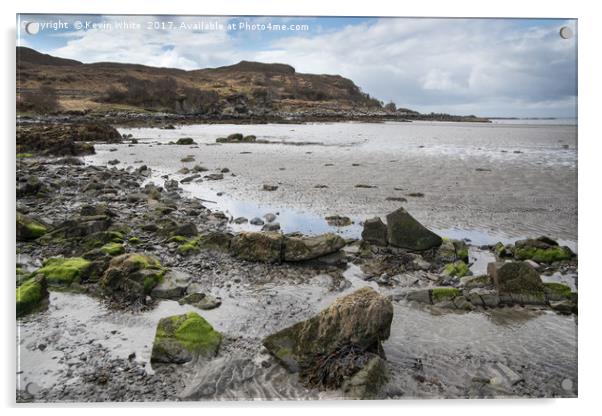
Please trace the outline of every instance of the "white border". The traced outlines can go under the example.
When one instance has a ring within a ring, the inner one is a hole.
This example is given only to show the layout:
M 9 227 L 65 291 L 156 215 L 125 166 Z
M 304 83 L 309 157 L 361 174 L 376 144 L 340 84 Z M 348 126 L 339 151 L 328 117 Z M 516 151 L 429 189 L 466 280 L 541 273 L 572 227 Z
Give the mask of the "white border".
M 15 333 L 13 280 L 14 266 L 14 203 L 15 43 L 15 13 L 24 13 L 202 14 L 209 15 L 305 15 L 487 17 L 550 17 L 579 19 L 579 244 L 580 270 L 579 367 L 579 399 L 553 400 L 507 400 L 485 401 L 472 400 L 408 401 L 382 403 L 366 402 L 340 402 L 232 403 L 226 404 L 204 403 L 178 408 L 177 412 L 196 413 L 209 411 L 230 414 L 295 414 L 344 412 L 348 414 L 363 414 L 372 411 L 401 414 L 484 414 L 491 415 L 528 412 L 554 414 L 593 414 L 600 392 L 600 318 L 599 294 L 602 272 L 595 262 L 600 260 L 600 179 L 602 175 L 599 167 L 602 160 L 600 126 L 602 122 L 600 115 L 602 92 L 600 86 L 602 71 L 600 61 L 602 16 L 596 12 L 595 2 L 560 1 L 530 2 L 522 0 L 507 0 L 495 2 L 464 0 L 443 1 L 423 0 L 404 3 L 380 0 L 353 3 L 349 1 L 299 0 L 294 2 L 282 0 L 179 1 L 125 0 L 84 1 L 48 0 L 2 1 L 3 51 L 1 113 L 5 135 L 1 138 L 2 156 L 3 236 L 0 262 L 3 266 L 3 305 L 2 349 L 0 356 L 3 360 L 0 392 L 5 406 L 14 406 L 14 348 Z M 86 413 L 106 415 L 107 411 L 125 413 L 136 407 L 144 407 L 143 413 L 164 414 L 167 406 L 160 404 L 116 406 L 87 407 Z M 41 409 L 26 407 L 24 411 L 48 414 L 82 413 L 80 409 L 52 407 Z

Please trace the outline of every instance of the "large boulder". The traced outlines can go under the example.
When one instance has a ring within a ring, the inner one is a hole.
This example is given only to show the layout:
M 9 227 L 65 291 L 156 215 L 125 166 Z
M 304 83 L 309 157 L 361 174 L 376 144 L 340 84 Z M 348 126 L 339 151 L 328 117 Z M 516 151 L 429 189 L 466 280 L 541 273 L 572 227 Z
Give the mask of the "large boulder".
M 160 262 L 152 256 L 141 253 L 128 253 L 113 258 L 110 262 L 100 281 L 101 287 L 105 295 L 117 301 L 129 303 L 137 302 L 143 304 L 145 303 L 146 295 L 150 294 L 153 288 L 162 281 L 165 271 Z
M 47 281 L 44 275 L 38 275 L 25 281 L 20 286 L 16 288 L 16 313 L 17 317 L 21 317 L 42 307 L 47 303 L 48 299 Z
M 530 266 L 524 262 L 494 262 L 488 264 L 487 271 L 492 278 L 496 286 L 499 293 L 513 293 L 517 294 L 542 293 L 543 295 L 544 286 L 538 273 Z
M 215 356 L 220 346 L 222 338 L 221 334 L 213 329 L 213 328 L 206 320 L 196 313 L 192 312 L 186 314 L 167 317 L 160 320 L 157 326 L 156 333 L 151 354 L 151 362 L 168 363 L 174 363 L 179 364 L 187 362 L 199 357 L 203 357 L 210 358 Z
M 48 231 L 45 225 L 21 213 L 17 212 L 16 217 L 16 233 L 17 241 L 29 241 L 34 240 L 43 235 Z
M 400 208 L 395 211 L 387 215 L 387 236 L 389 244 L 393 246 L 410 250 L 422 251 L 437 247 L 441 245 L 442 241 L 441 237 L 426 228 L 415 219 L 403 208 Z
M 289 371 L 298 372 L 304 363 L 310 362 L 318 355 L 329 354 L 345 345 L 357 346 L 363 351 L 377 353 L 381 353 L 382 349 L 381 342 L 387 339 L 390 334 L 390 327 L 393 316 L 393 307 L 390 301 L 369 287 L 365 287 L 337 300 L 329 307 L 310 319 L 298 323 L 269 336 L 264 339 L 263 344 Z
M 233 237 L 230 243 L 230 253 L 234 256 L 245 260 L 271 263 L 280 262 L 282 258 L 283 243 L 284 239 L 281 234 L 273 232 L 243 232 Z
M 380 246 L 387 246 L 387 227 L 378 216 L 374 218 L 369 219 L 364 222 L 363 229 L 361 236 L 363 240 L 371 244 L 374 244 Z
M 310 237 L 285 237 L 284 242 L 284 260 L 289 262 L 309 260 L 324 256 L 338 251 L 345 246 L 345 240 L 341 237 L 333 233 L 327 233 L 321 235 Z

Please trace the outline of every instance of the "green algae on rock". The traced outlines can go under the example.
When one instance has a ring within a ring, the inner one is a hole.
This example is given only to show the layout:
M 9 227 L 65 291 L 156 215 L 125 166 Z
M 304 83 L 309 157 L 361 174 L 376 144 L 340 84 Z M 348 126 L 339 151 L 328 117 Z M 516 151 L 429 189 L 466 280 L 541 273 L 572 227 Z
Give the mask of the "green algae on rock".
M 35 273 L 44 275 L 46 278 L 49 286 L 67 287 L 74 283 L 78 283 L 82 280 L 84 280 L 91 264 L 90 261 L 80 257 L 68 258 L 57 258 L 51 258 L 45 261 L 43 267 L 37 270 Z
M 38 238 L 47 233 L 47 227 L 41 223 L 17 211 L 16 216 L 16 231 L 17 241 L 29 241 L 34 240 Z
M 100 281 L 100 284 L 104 294 L 115 300 L 130 303 L 134 302 L 145 303 L 146 295 L 150 294 L 151 290 L 161 281 L 166 270 L 157 259 L 149 255 L 142 253 L 126 253 L 113 258 L 110 262 Z
M 447 276 L 454 277 L 462 277 L 470 275 L 471 273 L 467 264 L 461 260 L 446 265 L 444 268 L 442 273 Z
M 432 289 L 431 294 L 433 304 L 447 300 L 450 300 L 462 294 L 459 289 L 451 287 L 438 287 Z
M 17 317 L 21 317 L 36 310 L 37 309 L 42 307 L 48 298 L 47 282 L 45 276 L 39 275 L 29 279 L 16 288 L 16 313 Z
M 543 236 L 535 239 L 531 238 L 523 240 L 516 241 L 513 252 L 516 259 L 525 260 L 529 259 L 539 263 L 552 263 L 557 261 L 568 260 L 575 256 L 575 255 L 569 247 L 559 246 L 557 242 L 548 237 Z
M 214 330 L 212 326 L 203 318 L 195 312 L 191 312 L 186 314 L 167 317 L 160 320 L 157 326 L 156 333 L 151 354 L 151 362 L 170 363 L 181 364 L 192 360 L 198 357 L 212 358 L 216 355 L 222 341 L 222 337 L 220 333 Z
M 118 243 L 114 242 L 111 242 L 104 245 L 100 248 L 100 251 L 111 256 L 114 256 L 122 254 L 125 252 L 125 248 L 124 248 L 123 244 Z

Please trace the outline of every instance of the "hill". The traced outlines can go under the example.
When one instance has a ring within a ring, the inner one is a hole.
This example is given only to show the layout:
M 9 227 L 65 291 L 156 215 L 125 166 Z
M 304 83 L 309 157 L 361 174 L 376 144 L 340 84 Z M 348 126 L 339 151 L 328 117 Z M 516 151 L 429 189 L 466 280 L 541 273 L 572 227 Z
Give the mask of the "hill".
M 147 111 L 216 116 L 221 115 L 266 115 L 276 113 L 315 113 L 332 111 L 337 112 L 355 110 L 367 111 L 382 110 L 382 104 L 361 91 L 352 81 L 338 75 L 321 75 L 297 73 L 291 65 L 275 63 L 264 63 L 243 61 L 234 65 L 188 71 L 171 68 L 159 68 L 141 65 L 106 62 L 86 64 L 73 60 L 46 55 L 25 47 L 17 47 L 17 87 L 21 100 L 54 90 L 59 104 L 58 109 L 65 111 Z M 24 111 L 27 103 L 22 102 L 17 104 Z

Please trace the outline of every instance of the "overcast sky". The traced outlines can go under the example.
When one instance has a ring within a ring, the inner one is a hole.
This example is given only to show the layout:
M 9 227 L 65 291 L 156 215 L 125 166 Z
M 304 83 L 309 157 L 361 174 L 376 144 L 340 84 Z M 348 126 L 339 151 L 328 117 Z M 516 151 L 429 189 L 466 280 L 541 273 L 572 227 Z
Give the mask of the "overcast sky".
M 190 69 L 229 65 L 244 60 L 285 63 L 294 66 L 298 72 L 341 75 L 351 79 L 371 96 L 422 112 L 440 112 L 512 117 L 575 117 L 577 88 L 577 29 L 575 20 L 496 19 L 326 18 L 217 17 L 129 16 L 78 16 L 20 15 L 18 44 L 31 47 L 41 52 L 85 62 L 111 61 Z M 558 33 L 563 25 L 571 28 L 574 37 L 564 40 Z M 297 30 L 275 30 L 274 25 L 308 25 Z M 140 28 L 119 29 L 120 22 L 137 23 Z M 198 27 L 199 23 L 222 25 L 216 29 Z M 23 29 L 28 22 L 39 23 L 29 27 L 31 35 Z M 69 25 L 65 28 L 56 27 L 59 22 Z M 245 23 L 267 26 L 254 28 Z M 83 29 L 75 29 L 79 21 Z M 102 26 L 91 28 L 93 22 Z M 44 22 L 55 24 L 47 27 Z

